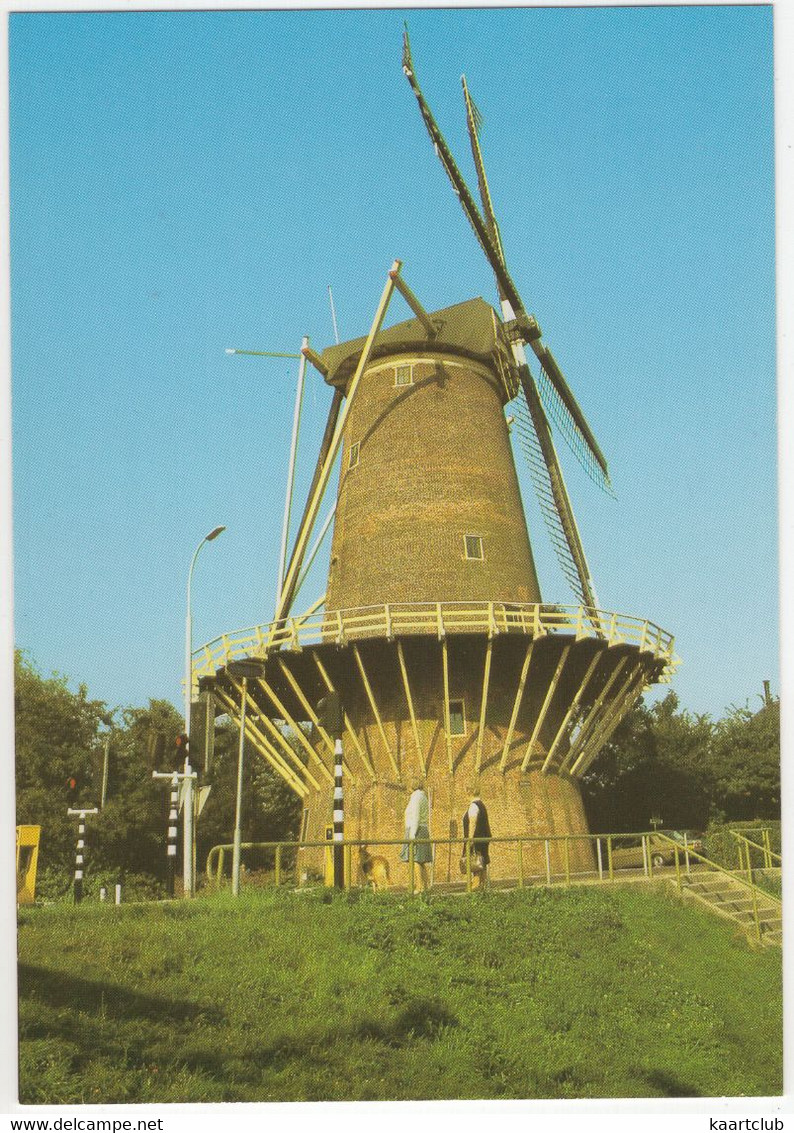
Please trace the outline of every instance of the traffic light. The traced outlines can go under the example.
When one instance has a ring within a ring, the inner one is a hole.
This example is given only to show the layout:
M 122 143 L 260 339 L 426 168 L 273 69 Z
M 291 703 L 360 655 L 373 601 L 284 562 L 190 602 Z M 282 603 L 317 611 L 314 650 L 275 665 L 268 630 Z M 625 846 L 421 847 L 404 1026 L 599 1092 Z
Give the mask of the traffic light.
M 161 765 L 165 756 L 165 746 L 166 738 L 163 732 L 156 731 L 152 728 L 147 735 L 147 756 L 148 764 L 151 769 L 155 769 Z
M 344 711 L 339 692 L 331 691 L 317 703 L 317 714 L 320 725 L 335 739 L 341 738 L 344 728 Z
M 71 774 L 66 781 L 66 786 L 67 796 L 70 801 L 76 799 L 80 788 L 80 778 L 75 774 Z
M 214 705 L 214 698 L 211 691 L 203 691 L 198 700 L 192 701 L 191 708 L 189 749 L 194 763 L 207 771 L 211 768 L 214 751 L 215 714 Z
M 188 755 L 189 739 L 188 735 L 184 733 L 177 734 L 175 741 L 175 747 L 178 755 Z

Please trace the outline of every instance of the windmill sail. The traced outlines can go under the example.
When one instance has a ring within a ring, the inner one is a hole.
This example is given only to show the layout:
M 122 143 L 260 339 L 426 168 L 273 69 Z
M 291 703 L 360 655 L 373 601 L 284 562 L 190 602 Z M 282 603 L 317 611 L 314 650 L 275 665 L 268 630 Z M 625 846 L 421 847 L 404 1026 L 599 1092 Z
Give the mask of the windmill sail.
M 578 461 L 595 483 L 609 494 L 614 496 L 605 458 L 561 370 L 549 348 L 543 345 L 539 333 L 529 343 L 541 365 L 540 388 L 541 399 Z M 479 140 L 482 117 L 473 101 L 463 75 L 462 82 L 467 119 L 467 125 L 486 225 L 502 265 L 505 259 L 484 166 Z M 501 302 L 508 299 L 496 277 Z M 511 303 L 517 314 L 524 313 L 519 297 L 519 307 Z
M 484 212 L 483 217 L 460 172 L 416 80 L 407 32 L 404 32 L 403 70 L 413 91 L 436 152 L 495 275 L 503 312 L 512 340 L 512 346 L 527 407 L 527 435 L 534 433 L 534 442 L 529 439 L 527 455 L 544 518 L 564 574 L 584 605 L 595 608 L 596 600 L 589 570 L 557 458 L 541 399 L 526 361 L 523 343 L 528 343 L 541 361 L 547 360 L 545 371 L 548 383 L 566 412 L 559 417 L 568 429 L 560 429 L 575 449 L 584 448 L 608 485 L 606 463 L 578 406 L 553 357 L 540 342 L 540 330 L 535 319 L 528 315 L 507 269 L 492 204 L 478 139 L 479 115 L 463 82 L 469 132 Z

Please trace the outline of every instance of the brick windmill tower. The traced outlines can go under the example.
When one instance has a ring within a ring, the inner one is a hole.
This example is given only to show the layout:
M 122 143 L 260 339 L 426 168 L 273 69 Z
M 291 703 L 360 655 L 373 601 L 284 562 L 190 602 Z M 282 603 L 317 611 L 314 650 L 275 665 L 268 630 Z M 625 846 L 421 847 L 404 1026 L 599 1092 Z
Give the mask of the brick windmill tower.
M 647 621 L 599 610 L 544 407 L 593 478 L 609 491 L 606 461 L 533 316 L 527 314 L 506 267 L 480 152 L 477 113 L 463 83 L 469 128 L 483 210 L 479 211 L 417 85 L 406 36 L 403 66 L 438 154 L 497 279 L 502 314 L 478 298 L 428 313 L 392 265 L 368 335 L 307 356 L 333 390 L 331 408 L 308 499 L 283 579 L 273 623 L 211 642 L 194 655 L 194 676 L 214 699 L 215 710 L 239 717 L 244 689 L 225 668 L 230 660 L 250 655 L 265 659 L 264 672 L 245 688 L 248 738 L 304 801 L 303 839 L 322 841 L 334 808 L 334 744 L 317 719 L 317 702 L 330 691 L 339 692 L 346 711 L 344 742 L 345 836 L 372 844 L 401 837 L 404 806 L 413 783 L 423 783 L 431 803 L 431 837 L 455 837 L 474 785 L 487 802 L 496 836 L 586 834 L 579 781 L 621 719 L 649 684 L 667 679 L 674 666 L 673 638 Z M 568 607 L 542 602 L 513 456 L 510 425 L 528 461 L 549 533 L 578 602 Z M 322 600 L 300 616 L 291 616 L 312 532 L 335 460 L 342 453 L 327 588 Z M 386 311 L 395 290 L 406 300 L 413 317 L 383 330 Z M 493 853 L 492 876 L 516 875 L 515 853 Z M 592 850 L 584 840 L 565 849 L 572 867 L 591 864 Z M 450 877 L 457 850 L 436 854 L 436 881 Z M 525 358 L 527 345 L 541 364 L 538 385 Z M 396 860 L 397 847 L 382 852 Z

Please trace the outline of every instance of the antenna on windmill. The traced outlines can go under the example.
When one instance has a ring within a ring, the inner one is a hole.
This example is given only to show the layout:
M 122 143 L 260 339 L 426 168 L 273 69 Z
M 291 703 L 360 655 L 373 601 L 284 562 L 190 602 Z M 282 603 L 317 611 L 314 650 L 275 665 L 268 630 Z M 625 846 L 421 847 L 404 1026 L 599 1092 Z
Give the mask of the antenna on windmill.
M 335 341 L 336 345 L 339 345 L 339 338 L 336 314 L 331 286 L 329 283 L 328 288 L 329 299 L 333 324 Z

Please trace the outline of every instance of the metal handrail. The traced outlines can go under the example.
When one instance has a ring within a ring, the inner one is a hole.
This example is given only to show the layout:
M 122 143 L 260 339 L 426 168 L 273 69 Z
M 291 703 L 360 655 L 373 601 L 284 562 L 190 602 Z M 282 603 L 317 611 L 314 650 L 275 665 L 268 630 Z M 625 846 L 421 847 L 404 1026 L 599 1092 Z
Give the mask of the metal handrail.
M 729 830 L 728 832 L 736 841 L 739 854 L 739 870 L 747 870 L 748 876 L 752 881 L 752 869 L 750 853 L 751 849 L 759 850 L 764 856 L 764 869 L 773 869 L 772 860 L 774 859 L 782 866 L 782 856 L 771 850 L 768 827 L 760 830 L 763 840 L 763 844 L 759 844 L 740 832 Z
M 233 631 L 220 635 L 193 652 L 193 677 L 207 675 L 230 660 L 243 656 L 263 656 L 286 645 L 293 649 L 337 639 L 418 635 L 437 635 L 439 631 L 439 608 L 443 614 L 444 632 L 518 633 L 532 637 L 547 634 L 572 633 L 579 637 L 601 637 L 601 624 L 610 624 L 609 644 L 633 644 L 667 662 L 662 679 L 669 676 L 678 663 L 674 653 L 674 637 L 647 620 L 593 609 L 589 607 L 495 602 L 447 602 L 443 603 L 391 603 L 304 616 Z
M 533 844 L 544 847 L 546 885 L 553 885 L 552 877 L 560 875 L 568 887 L 577 875 L 571 868 L 570 855 L 571 843 L 590 843 L 594 851 L 595 869 L 580 871 L 583 876 L 597 875 L 600 881 L 616 882 L 613 854 L 613 842 L 629 839 L 642 839 L 642 869 L 644 876 L 652 879 L 654 875 L 653 857 L 649 841 L 659 833 L 647 831 L 610 834 L 513 835 L 493 836 L 487 840 L 490 846 L 509 843 L 517 847 L 517 887 L 523 888 L 525 872 L 524 850 Z M 368 846 L 377 848 L 405 846 L 405 837 L 393 839 L 344 839 L 340 842 L 292 840 L 242 843 L 242 849 L 275 850 L 275 885 L 281 884 L 282 851 L 326 848 L 336 845 L 342 845 L 346 863 L 345 871 L 346 887 L 350 888 L 351 868 L 351 852 L 354 847 Z M 219 885 L 223 876 L 225 855 L 233 850 L 233 844 L 214 845 L 209 852 L 206 864 L 207 880 L 214 880 Z M 430 846 L 435 854 L 436 847 L 464 845 L 464 856 L 470 855 L 472 839 L 466 840 L 459 836 L 452 838 L 432 838 L 409 841 L 409 865 L 413 864 L 413 847 L 418 844 Z M 550 847 L 562 844 L 563 869 L 552 871 Z M 466 870 L 466 887 L 470 892 L 472 887 L 472 874 L 470 858 Z M 409 887 L 413 884 L 413 871 L 409 868 Z M 601 844 L 606 844 L 606 866 Z

